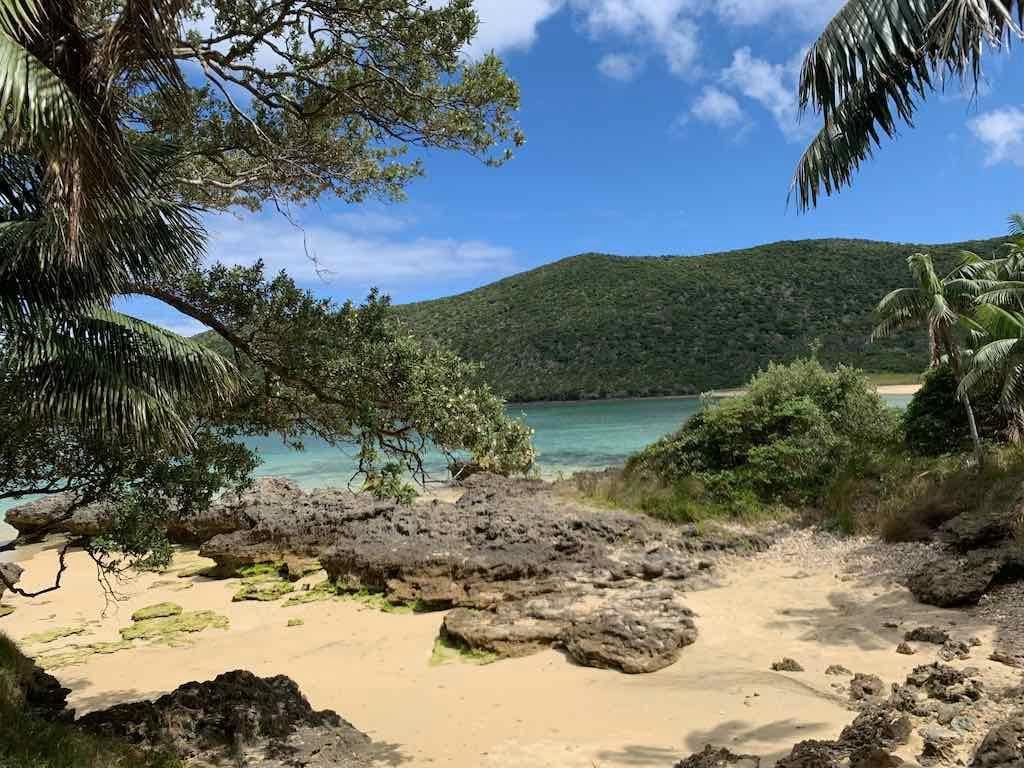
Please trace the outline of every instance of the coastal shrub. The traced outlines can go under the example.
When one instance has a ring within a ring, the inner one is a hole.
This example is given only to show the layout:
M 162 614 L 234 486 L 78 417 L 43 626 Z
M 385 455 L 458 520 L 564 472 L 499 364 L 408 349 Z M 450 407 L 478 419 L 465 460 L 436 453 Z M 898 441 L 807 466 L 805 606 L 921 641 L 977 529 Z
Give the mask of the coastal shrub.
M 964 451 L 970 444 L 969 427 L 965 411 L 957 396 L 958 382 L 949 366 L 941 366 L 928 372 L 924 377 L 922 385 L 906 408 L 903 417 L 903 426 L 907 445 L 914 453 L 924 456 L 937 456 Z M 974 395 L 971 400 L 980 436 L 985 440 L 993 442 L 1004 442 L 1008 427 L 1008 420 L 1005 412 L 999 409 L 993 398 Z
M 842 366 L 829 372 L 815 359 L 801 359 L 787 365 L 773 365 L 753 378 L 745 394 L 718 402 L 707 402 L 705 409 L 673 434 L 661 440 L 630 459 L 626 467 L 626 477 L 659 483 L 663 488 L 678 489 L 680 482 L 701 482 L 702 496 L 729 507 L 754 503 L 799 506 L 817 503 L 840 474 L 865 475 L 878 466 L 902 439 L 898 416 L 878 395 L 864 373 Z
M 1024 450 L 1018 446 L 1004 446 L 988 449 L 984 466 L 979 468 L 966 454 L 914 459 L 893 466 L 884 478 L 875 516 L 862 518 L 861 530 L 878 533 L 888 541 L 927 540 L 939 525 L 962 514 L 1004 511 L 1007 516 L 1014 514 L 1018 508 L 1024 483 Z

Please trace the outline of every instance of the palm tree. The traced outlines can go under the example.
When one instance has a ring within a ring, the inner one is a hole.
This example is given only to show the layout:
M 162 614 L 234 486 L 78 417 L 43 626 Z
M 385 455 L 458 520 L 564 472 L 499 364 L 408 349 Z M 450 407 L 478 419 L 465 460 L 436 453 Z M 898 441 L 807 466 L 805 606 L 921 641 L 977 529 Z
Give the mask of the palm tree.
M 976 283 L 955 273 L 944 279 L 939 277 L 929 254 L 917 253 L 908 258 L 908 266 L 914 279 L 915 286 L 894 290 L 883 298 L 876 308 L 878 321 L 872 335 L 872 340 L 891 336 L 900 331 L 923 325 L 927 328 L 931 351 L 931 362 L 934 367 L 947 360 L 957 380 L 962 381 L 961 349 L 956 337 L 956 329 L 964 316 L 972 313 L 977 287 Z M 961 386 L 960 397 L 966 414 L 977 461 L 983 464 L 984 457 L 973 409 L 966 389 Z
M 1024 21 L 1024 0 L 847 0 L 806 55 L 799 83 L 799 100 L 802 113 L 810 108 L 822 114 L 823 126 L 800 159 L 792 185 L 802 208 L 813 207 L 822 194 L 830 194 L 851 183 L 854 173 L 880 143 L 883 134 L 893 138 L 900 123 L 912 125 L 912 118 L 920 103 L 949 77 L 975 86 L 981 74 L 981 59 L 987 47 L 1000 47 L 1021 36 L 1021 26 Z
M 188 442 L 186 422 L 189 410 L 230 395 L 236 385 L 233 369 L 220 356 L 172 333 L 111 310 L 112 299 L 135 285 L 169 280 L 202 257 L 205 233 L 191 211 L 175 199 L 167 179 L 174 160 L 173 149 L 132 133 L 122 123 L 121 98 L 136 74 L 144 70 L 170 99 L 184 84 L 170 48 L 184 0 L 130 0 L 112 24 L 90 27 L 92 12 L 74 0 L 0 0 L 0 103 L 5 118 L 0 133 L 0 350 L 0 380 L 25 392 L 26 407 L 45 420 L 70 421 L 125 440 Z

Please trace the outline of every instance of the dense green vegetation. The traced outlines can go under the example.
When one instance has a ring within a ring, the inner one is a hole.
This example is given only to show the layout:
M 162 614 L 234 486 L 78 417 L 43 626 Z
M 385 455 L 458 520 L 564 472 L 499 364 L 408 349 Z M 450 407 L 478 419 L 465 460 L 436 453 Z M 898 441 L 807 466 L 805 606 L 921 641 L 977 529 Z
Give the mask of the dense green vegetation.
M 480 25 L 471 1 L 386 0 L 344 5 L 295 0 L 241 7 L 232 0 L 145 3 L 99 0 L 61 3 L 9 0 L 0 16 L 0 100 L 7 118 L 0 140 L 0 435 L 0 499 L 66 491 L 73 497 L 64 515 L 96 500 L 113 503 L 112 535 L 82 543 L 105 571 L 138 562 L 155 565 L 168 554 L 158 525 L 169 515 L 201 509 L 218 491 L 246 484 L 256 457 L 230 438 L 277 433 L 294 444 L 311 433 L 333 445 L 356 444 L 361 470 L 376 493 L 409 493 L 395 479 L 401 471 L 420 472 L 426 446 L 466 451 L 495 472 L 527 471 L 533 460 L 530 430 L 507 416 L 503 402 L 478 381 L 477 369 L 447 352 L 426 348 L 394 321 L 387 300 L 372 292 L 365 303 L 338 305 L 297 287 L 286 274 L 266 275 L 262 266 L 227 268 L 205 263 L 206 237 L 201 213 L 308 202 L 328 193 L 354 203 L 371 196 L 400 200 L 408 183 L 423 172 L 422 158 L 406 156 L 409 147 L 457 150 L 499 166 L 523 140 L 515 120 L 520 91 L 495 55 L 464 56 Z M 142 295 L 156 300 L 214 329 L 227 355 L 114 309 L 120 298 Z M 275 50 L 273 66 L 264 69 L 260 52 Z M 68 541 L 52 588 L 59 588 Z
M 957 395 L 958 381 L 951 368 L 944 365 L 932 369 L 924 376 L 922 386 L 906 409 L 903 419 L 906 443 L 911 450 L 919 455 L 936 456 L 961 452 L 969 447 L 971 439 L 968 421 Z M 1007 414 L 1000 409 L 993 397 L 973 398 L 972 403 L 981 439 L 993 442 L 1000 442 L 1007 436 L 1010 426 Z
M 706 493 L 721 500 L 751 497 L 767 503 L 808 504 L 817 500 L 840 473 L 863 472 L 883 461 L 900 439 L 899 417 L 874 391 L 872 385 L 856 370 L 844 366 L 829 372 L 816 360 L 800 359 L 788 365 L 772 365 L 751 379 L 747 394 L 708 405 L 680 429 L 631 458 L 626 467 L 627 474 L 655 477 L 666 484 L 697 479 Z
M 631 458 L 625 468 L 577 475 L 575 489 L 593 502 L 634 509 L 669 521 L 692 522 L 798 517 L 841 531 L 875 533 L 894 541 L 926 539 L 940 524 L 966 511 L 1014 510 L 1024 478 L 1024 448 L 987 441 L 982 465 L 961 449 L 970 445 L 965 423 L 960 425 L 950 452 L 940 456 L 915 452 L 923 433 L 940 442 L 949 419 L 966 421 L 947 372 L 934 373 L 902 419 L 873 392 L 868 377 L 845 366 L 830 372 L 814 360 L 799 360 L 784 366 L 773 366 L 751 380 L 748 394 L 712 404 L 677 431 Z M 981 423 L 1000 415 L 986 406 Z
M 734 252 L 695 257 L 628 258 L 594 254 L 575 256 L 458 296 L 397 308 L 414 330 L 449 346 L 465 358 L 484 363 L 487 380 L 503 395 L 515 400 L 690 394 L 739 384 L 771 361 L 788 361 L 805 354 L 815 340 L 821 343 L 820 358 L 827 363 L 847 363 L 869 371 L 919 373 L 930 359 L 927 338 L 918 332 L 871 344 L 872 310 L 885 293 L 906 280 L 906 258 L 923 246 L 851 240 L 788 241 Z M 988 255 L 999 240 L 927 247 L 939 267 L 950 269 L 962 247 Z

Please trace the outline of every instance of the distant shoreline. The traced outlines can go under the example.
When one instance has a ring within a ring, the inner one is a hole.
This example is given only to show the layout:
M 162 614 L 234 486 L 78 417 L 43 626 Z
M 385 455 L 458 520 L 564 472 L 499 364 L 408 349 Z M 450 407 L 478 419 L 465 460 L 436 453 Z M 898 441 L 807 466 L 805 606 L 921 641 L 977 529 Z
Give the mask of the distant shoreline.
M 664 395 L 598 398 L 567 400 L 546 400 L 512 401 L 508 402 L 507 406 L 566 405 L 582 405 L 609 402 L 622 402 L 670 400 L 697 400 L 706 395 L 715 398 L 724 398 L 735 397 L 745 394 L 747 389 L 742 387 L 711 390 L 707 393 L 688 395 Z M 921 387 L 920 383 L 907 383 L 905 384 L 885 384 L 876 386 L 877 393 L 882 396 L 913 396 Z

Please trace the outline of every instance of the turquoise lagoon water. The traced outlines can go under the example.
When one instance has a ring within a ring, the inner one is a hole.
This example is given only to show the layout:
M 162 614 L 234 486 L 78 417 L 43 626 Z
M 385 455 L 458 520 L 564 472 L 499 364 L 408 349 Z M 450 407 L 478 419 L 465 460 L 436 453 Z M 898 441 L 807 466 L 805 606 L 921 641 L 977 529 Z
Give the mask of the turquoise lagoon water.
M 521 416 L 535 431 L 535 443 L 539 456 L 539 470 L 544 477 L 552 477 L 584 469 L 597 469 L 623 463 L 628 456 L 676 429 L 699 410 L 701 404 L 698 398 L 666 398 L 660 399 L 527 404 L 509 406 L 513 416 Z M 249 441 L 264 460 L 256 475 L 289 477 L 306 488 L 346 485 L 356 470 L 352 452 L 333 448 L 315 440 L 309 441 L 302 452 L 292 451 L 278 439 L 264 438 Z M 439 453 L 427 456 L 427 468 L 434 478 L 443 480 L 446 475 L 445 461 Z M 886 397 L 891 406 L 902 408 L 911 400 L 907 397 Z M 0 522 L 0 542 L 7 538 Z

